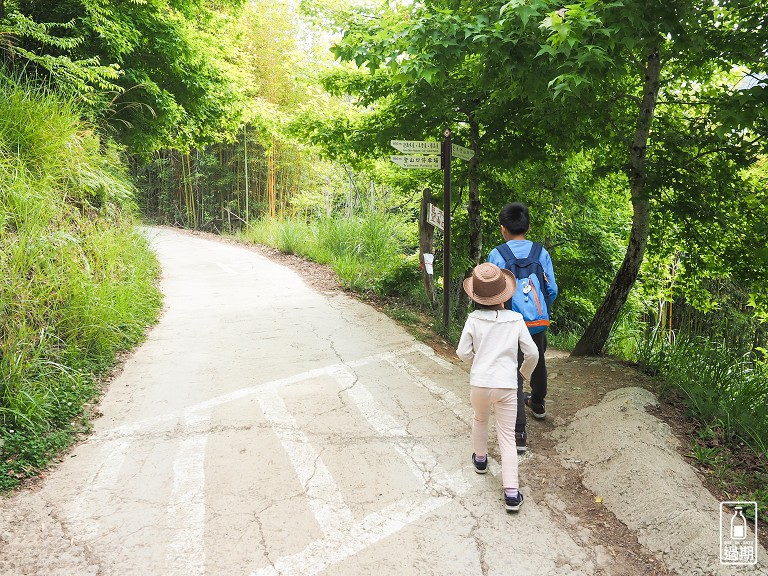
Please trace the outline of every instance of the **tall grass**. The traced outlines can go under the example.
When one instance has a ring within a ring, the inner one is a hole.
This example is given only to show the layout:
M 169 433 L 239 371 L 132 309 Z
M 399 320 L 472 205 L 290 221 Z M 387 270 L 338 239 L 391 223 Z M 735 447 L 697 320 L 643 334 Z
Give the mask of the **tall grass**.
M 0 271 L 0 407 L 0 488 L 9 488 L 46 465 L 54 454 L 72 441 L 73 436 L 84 423 L 84 406 L 98 396 L 97 377 L 113 364 L 117 352 L 135 344 L 158 315 L 160 299 L 156 285 L 157 265 L 144 239 L 133 231 L 132 185 L 123 171 L 117 149 L 101 141 L 92 128 L 82 122 L 76 106 L 42 90 L 35 89 L 0 74 Z
M 751 353 L 741 354 L 723 344 L 703 338 L 689 338 L 679 337 L 671 343 L 665 339 L 647 339 L 638 348 L 638 359 L 641 364 L 654 371 L 665 382 L 665 392 L 679 391 L 689 412 L 703 427 L 717 431 L 727 441 L 734 443 L 743 442 L 768 464 L 768 365 Z
M 403 255 L 410 240 L 407 226 L 394 215 L 388 214 L 365 213 L 353 216 L 331 216 L 309 223 L 298 221 L 274 221 L 266 219 L 253 222 L 249 228 L 240 232 L 239 237 L 246 241 L 264 244 L 329 266 L 336 272 L 342 285 L 348 289 L 361 292 L 391 293 L 400 290 L 410 291 L 419 288 L 418 258 Z

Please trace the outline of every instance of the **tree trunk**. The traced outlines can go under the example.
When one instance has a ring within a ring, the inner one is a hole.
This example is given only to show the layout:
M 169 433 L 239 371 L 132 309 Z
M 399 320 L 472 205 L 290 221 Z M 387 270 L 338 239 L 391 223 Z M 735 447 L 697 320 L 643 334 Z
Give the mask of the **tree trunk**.
M 590 324 L 572 352 L 571 356 L 597 355 L 603 350 L 613 325 L 617 319 L 637 278 L 648 240 L 650 215 L 649 202 L 644 192 L 647 175 L 645 163 L 646 149 L 658 95 L 661 64 L 658 45 L 653 45 L 649 51 L 645 72 L 644 90 L 637 121 L 637 126 L 630 150 L 630 167 L 631 197 L 633 205 L 633 213 L 632 226 L 627 251 L 623 262 L 609 290 Z
M 480 263 L 482 259 L 482 230 L 481 205 L 479 194 L 479 172 L 478 168 L 479 162 L 479 125 L 473 114 L 467 114 L 470 130 L 470 143 L 471 149 L 475 151 L 475 155 L 468 161 L 468 174 L 469 192 L 468 213 L 470 249 L 469 254 L 472 261 L 476 264 Z
M 268 198 L 269 213 L 270 219 L 274 220 L 276 217 L 277 185 L 276 172 L 277 168 L 276 155 L 276 143 L 274 137 L 272 140 L 272 144 L 268 152 L 267 180 Z

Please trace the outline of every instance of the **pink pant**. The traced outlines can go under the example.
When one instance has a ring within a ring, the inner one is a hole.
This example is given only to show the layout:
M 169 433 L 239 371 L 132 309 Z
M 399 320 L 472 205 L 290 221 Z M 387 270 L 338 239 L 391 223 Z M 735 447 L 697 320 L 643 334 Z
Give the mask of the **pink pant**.
M 517 390 L 504 388 L 489 388 L 470 386 L 470 401 L 474 411 L 472 430 L 472 441 L 475 454 L 479 456 L 487 455 L 488 435 L 488 424 L 491 407 L 493 407 L 496 420 L 497 439 L 501 455 L 502 475 L 502 483 L 504 488 L 519 488 L 518 471 L 518 461 L 515 438 L 515 424 L 517 416 Z

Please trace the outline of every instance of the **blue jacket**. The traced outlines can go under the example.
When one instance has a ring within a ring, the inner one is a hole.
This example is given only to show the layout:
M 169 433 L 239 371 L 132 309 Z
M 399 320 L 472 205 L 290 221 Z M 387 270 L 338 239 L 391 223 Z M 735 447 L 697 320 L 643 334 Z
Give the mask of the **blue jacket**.
M 548 289 L 548 293 L 550 305 L 554 302 L 558 294 L 558 288 L 555 277 L 551 256 L 545 248 L 542 248 L 539 260 L 546 276 Z M 529 240 L 511 240 L 506 243 L 517 258 L 526 258 L 530 252 L 533 242 Z M 495 247 L 490 253 L 487 261 L 496 265 L 503 269 L 506 263 L 504 259 Z M 532 327 L 528 329 L 533 334 L 540 332 L 546 329 L 545 327 Z

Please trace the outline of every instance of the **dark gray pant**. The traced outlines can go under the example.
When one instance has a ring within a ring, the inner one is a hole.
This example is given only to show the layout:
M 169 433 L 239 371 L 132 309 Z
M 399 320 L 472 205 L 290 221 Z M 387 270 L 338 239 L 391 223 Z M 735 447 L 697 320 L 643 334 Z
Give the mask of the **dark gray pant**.
M 545 354 L 547 347 L 547 330 L 531 335 L 531 336 L 539 352 L 539 359 L 531 377 L 531 395 L 533 404 L 539 404 L 543 403 L 547 393 L 547 371 L 545 361 Z M 525 431 L 526 427 L 525 396 L 522 377 L 518 372 L 518 388 L 517 392 L 518 398 L 517 415 L 515 431 L 519 433 Z M 518 366 L 522 363 L 524 355 L 519 349 L 518 356 Z

